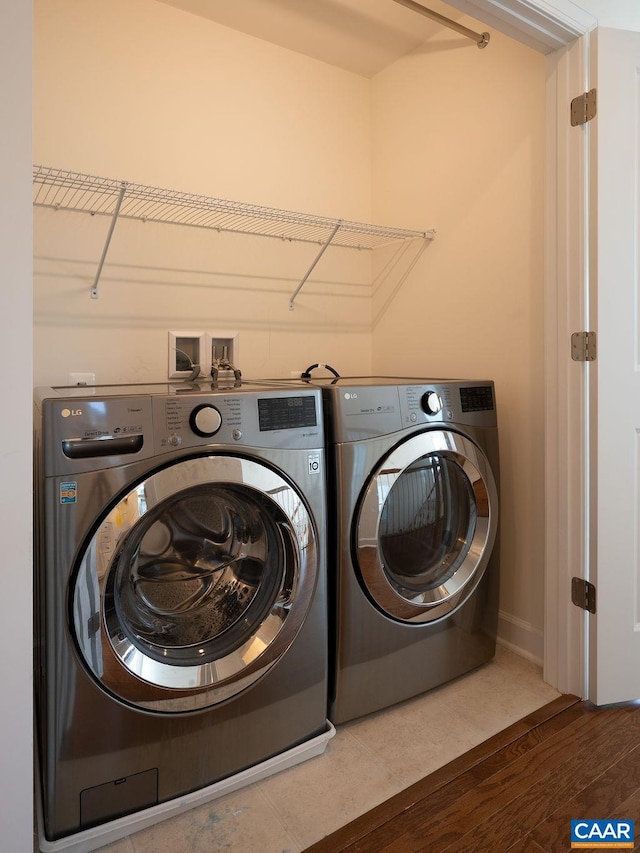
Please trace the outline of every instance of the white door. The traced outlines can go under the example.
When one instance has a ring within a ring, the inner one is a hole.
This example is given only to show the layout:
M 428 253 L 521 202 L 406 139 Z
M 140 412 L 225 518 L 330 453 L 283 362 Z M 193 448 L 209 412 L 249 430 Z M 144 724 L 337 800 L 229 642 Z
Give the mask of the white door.
M 592 282 L 591 322 L 598 335 L 598 356 L 590 369 L 592 447 L 596 454 L 591 467 L 594 497 L 591 508 L 591 578 L 597 587 L 597 613 L 589 618 L 589 697 L 599 705 L 640 697 L 640 281 L 639 277 L 640 173 L 640 32 L 600 29 L 595 34 L 596 49 L 592 61 L 592 80 L 597 85 L 598 113 L 591 126 L 593 198 L 591 211 L 592 233 Z

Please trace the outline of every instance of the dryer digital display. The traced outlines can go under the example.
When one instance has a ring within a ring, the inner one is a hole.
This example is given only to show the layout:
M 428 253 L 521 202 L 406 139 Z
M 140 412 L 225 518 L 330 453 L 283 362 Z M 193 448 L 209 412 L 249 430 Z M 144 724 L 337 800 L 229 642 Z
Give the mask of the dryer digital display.
M 460 392 L 461 408 L 463 413 L 485 411 L 492 411 L 494 408 L 493 391 L 492 386 L 477 385 L 469 387 L 461 387 Z

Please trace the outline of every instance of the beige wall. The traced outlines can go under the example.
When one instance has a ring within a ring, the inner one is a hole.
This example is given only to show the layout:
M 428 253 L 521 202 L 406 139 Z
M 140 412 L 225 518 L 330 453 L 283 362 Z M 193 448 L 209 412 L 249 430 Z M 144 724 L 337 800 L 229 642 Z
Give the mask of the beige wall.
M 241 368 L 246 376 L 284 375 L 318 361 L 331 363 L 343 374 L 377 372 L 494 378 L 497 388 L 502 459 L 502 637 L 533 657 L 542 658 L 543 564 L 542 208 L 544 108 L 544 58 L 496 32 L 486 50 L 445 31 L 420 51 L 392 65 L 371 81 L 148 0 L 57 0 L 56 4 L 35 0 L 35 162 L 144 183 L 333 216 L 439 232 L 400 289 L 397 285 L 408 256 L 378 288 L 370 282 L 385 258 L 331 247 L 290 312 L 288 298 L 317 251 L 316 247 L 149 223 L 118 222 L 97 301 L 88 294 L 109 223 L 104 218 L 38 209 L 35 214 L 35 383 L 65 383 L 69 371 L 95 371 L 98 381 L 139 381 L 166 377 L 168 330 L 233 329 L 240 333 Z
M 370 81 L 149 0 L 55 0 L 35 0 L 34 159 L 36 163 L 162 187 L 366 222 L 371 218 Z M 242 371 L 247 376 L 284 375 L 318 361 L 336 363 L 341 372 L 366 372 L 370 365 L 370 253 L 330 249 L 289 312 L 289 298 L 319 249 L 317 245 L 284 243 L 270 238 L 242 238 L 200 230 L 118 221 L 96 301 L 88 296 L 109 224 L 104 218 L 37 209 L 35 217 L 35 383 L 66 383 L 70 371 L 93 371 L 99 382 L 166 378 L 168 330 L 238 330 Z
M 435 227 L 438 233 L 386 311 L 383 302 L 375 306 L 376 323 L 373 337 L 374 371 L 441 377 L 489 378 L 495 380 L 500 430 L 502 505 L 502 544 L 501 636 L 542 659 L 544 522 L 543 505 L 544 404 L 543 369 L 543 211 L 545 100 L 544 57 L 500 34 L 492 33 L 490 46 L 483 50 L 455 34 L 444 31 L 419 51 L 402 59 L 373 79 L 373 159 L 374 215 L 380 219 L 419 229 Z M 468 25 L 481 31 L 479 24 L 469 19 Z

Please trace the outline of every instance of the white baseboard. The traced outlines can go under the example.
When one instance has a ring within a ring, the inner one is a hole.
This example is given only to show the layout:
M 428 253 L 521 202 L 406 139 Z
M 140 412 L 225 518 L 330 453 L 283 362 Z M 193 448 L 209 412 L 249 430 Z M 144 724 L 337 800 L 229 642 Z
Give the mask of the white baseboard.
M 500 610 L 498 620 L 498 642 L 523 657 L 542 667 L 544 651 L 543 638 L 543 631 L 530 623 Z

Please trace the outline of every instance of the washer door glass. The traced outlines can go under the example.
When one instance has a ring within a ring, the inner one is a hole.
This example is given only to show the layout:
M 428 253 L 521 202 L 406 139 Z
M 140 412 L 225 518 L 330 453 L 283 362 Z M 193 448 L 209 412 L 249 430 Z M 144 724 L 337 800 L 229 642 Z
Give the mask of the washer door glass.
M 85 661 L 97 679 L 122 699 L 142 707 L 166 711 L 196 710 L 230 698 L 257 680 L 282 656 L 297 634 L 310 605 L 317 577 L 316 543 L 313 525 L 303 500 L 287 480 L 256 461 L 223 455 L 187 460 L 153 474 L 128 492 L 102 521 L 84 553 L 74 585 L 74 621 L 76 638 Z
M 413 436 L 390 453 L 371 478 L 361 500 L 355 531 L 359 572 L 367 593 L 378 607 L 394 619 L 410 622 L 432 621 L 449 613 L 470 595 L 485 571 L 495 539 L 498 509 L 496 486 L 487 459 L 477 446 L 464 436 L 445 430 L 435 430 Z

